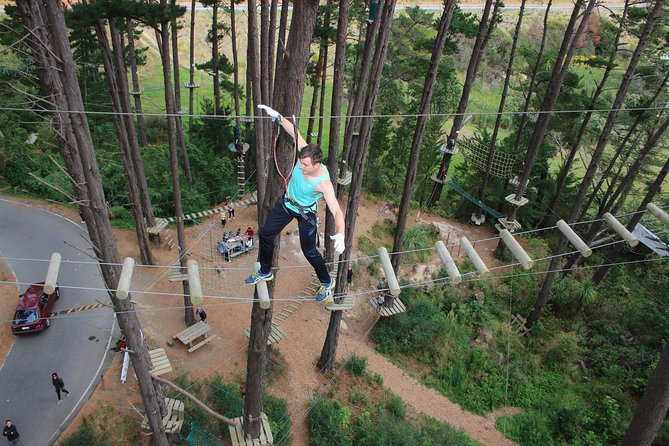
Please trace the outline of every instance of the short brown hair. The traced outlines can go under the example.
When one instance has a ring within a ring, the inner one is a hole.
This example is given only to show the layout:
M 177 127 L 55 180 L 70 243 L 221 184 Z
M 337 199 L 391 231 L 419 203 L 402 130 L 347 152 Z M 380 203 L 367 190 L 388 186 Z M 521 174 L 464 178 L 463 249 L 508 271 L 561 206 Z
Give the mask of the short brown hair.
M 323 155 L 322 151 L 318 145 L 314 144 L 308 144 L 302 148 L 299 153 L 299 159 L 310 157 L 313 164 L 321 163 L 323 159 Z

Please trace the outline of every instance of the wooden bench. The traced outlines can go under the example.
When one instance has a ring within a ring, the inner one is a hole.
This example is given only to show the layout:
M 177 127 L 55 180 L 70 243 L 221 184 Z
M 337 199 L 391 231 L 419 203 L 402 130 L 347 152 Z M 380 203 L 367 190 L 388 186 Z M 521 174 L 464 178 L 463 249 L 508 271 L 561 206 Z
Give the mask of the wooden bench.
M 512 326 L 515 325 L 517 326 L 519 331 L 523 336 L 529 334 L 530 331 L 525 324 L 526 324 L 526 319 L 522 316 L 519 314 L 517 314 L 512 317 L 511 322 L 510 322 Z
M 267 416 L 263 412 L 261 415 L 261 425 L 259 438 L 253 439 L 246 437 L 243 430 L 243 417 L 239 417 L 232 420 L 236 422 L 236 426 L 229 426 L 229 430 L 231 441 L 233 446 L 268 446 L 273 444 L 273 437 Z
M 354 305 L 354 300 L 352 296 L 347 295 L 341 298 L 339 302 L 335 302 L 330 304 L 325 304 L 325 309 L 332 311 L 344 311 L 352 309 Z
M 163 418 L 163 425 L 166 433 L 178 433 L 183 425 L 184 419 L 184 403 L 179 400 L 169 398 L 165 398 L 165 402 L 167 409 L 165 416 Z M 149 431 L 150 428 L 147 415 L 145 413 L 141 425 L 142 429 Z
M 270 333 L 267 341 L 267 345 L 270 345 L 279 341 L 287 337 L 287 335 L 283 329 L 279 325 L 272 323 Z M 249 339 L 250 337 L 250 328 L 244 328 L 244 332 Z
M 196 350 L 216 338 L 213 336 L 209 336 L 209 332 L 211 331 L 211 327 L 205 322 L 200 321 L 195 324 L 185 329 L 173 336 L 173 339 L 178 339 L 185 345 L 189 346 L 188 352 L 190 353 Z M 196 343 L 196 341 L 203 336 L 203 339 Z
M 159 347 L 158 349 L 150 350 L 149 353 L 152 365 L 151 373 L 158 376 L 168 373 L 172 371 L 172 367 L 170 362 L 164 349 Z
M 406 308 L 399 298 L 395 297 L 391 306 L 380 305 L 377 301 L 375 297 L 370 298 L 370 302 L 375 311 L 382 317 L 387 317 L 396 315 L 405 312 Z

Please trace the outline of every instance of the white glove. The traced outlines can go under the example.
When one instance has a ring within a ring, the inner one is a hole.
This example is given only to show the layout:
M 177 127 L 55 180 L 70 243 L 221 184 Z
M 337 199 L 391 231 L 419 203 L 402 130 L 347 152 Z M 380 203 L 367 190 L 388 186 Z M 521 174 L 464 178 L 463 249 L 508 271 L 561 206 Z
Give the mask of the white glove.
M 330 237 L 333 241 L 334 239 L 334 249 L 338 252 L 336 253 L 341 254 L 343 253 L 345 249 L 344 234 L 340 233 L 338 233 Z
M 263 110 L 267 113 L 268 116 L 272 118 L 272 120 L 278 124 L 281 124 L 283 117 L 280 113 L 268 106 L 264 105 L 258 105 L 258 109 Z

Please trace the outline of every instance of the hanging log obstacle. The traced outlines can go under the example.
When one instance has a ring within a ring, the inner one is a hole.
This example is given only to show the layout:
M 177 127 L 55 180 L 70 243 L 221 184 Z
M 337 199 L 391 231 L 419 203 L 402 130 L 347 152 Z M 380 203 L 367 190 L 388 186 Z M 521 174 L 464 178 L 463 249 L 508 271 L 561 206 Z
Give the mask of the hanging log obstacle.
M 51 256 L 47 272 L 43 289 L 45 294 L 51 294 L 55 291 L 59 270 L 61 259 L 61 255 L 55 251 Z
M 638 245 L 639 241 L 632 233 L 628 231 L 626 227 L 622 224 L 611 214 L 607 212 L 603 215 L 603 219 L 609 227 L 617 233 L 630 247 L 634 247 Z
M 132 277 L 135 261 L 130 257 L 126 257 L 124 260 L 119 280 L 117 287 L 116 296 L 117 298 L 122 300 L 127 298 L 129 293 L 129 288 L 131 283 Z
M 490 271 L 467 238 L 463 236 L 460 239 L 460 243 L 465 252 L 467 256 L 473 264 L 476 269 L 481 276 L 487 275 Z
M 384 298 L 380 304 L 381 299 L 376 296 L 370 298 L 370 302 L 375 311 L 381 316 L 392 316 L 406 311 L 406 308 L 399 298 L 401 291 L 398 281 L 391 263 L 387 248 L 381 247 L 378 252 L 388 288 L 389 293 L 385 293 L 385 289 L 379 290 Z
M 669 215 L 653 203 L 649 203 L 646 207 L 648 211 L 664 224 L 667 229 L 669 229 Z
M 266 310 L 270 308 L 270 300 L 268 291 L 267 284 L 264 280 L 261 280 L 256 283 L 256 290 L 259 298 L 260 304 L 260 308 Z M 255 262 L 254 265 L 255 271 L 259 272 L 261 268 L 261 264 L 259 262 Z
M 197 262 L 193 260 L 189 260 L 187 263 L 188 277 L 191 302 L 196 305 L 202 304 L 203 299 L 203 295 L 198 266 Z
M 512 254 L 521 264 L 526 271 L 532 268 L 534 263 L 533 261 L 519 243 L 507 229 L 500 230 L 500 236 Z
M 462 277 L 446 246 L 443 241 L 440 240 L 435 243 L 435 248 L 451 280 L 451 284 L 458 284 L 462 282 Z
M 590 257 L 592 254 L 592 249 L 587 246 L 587 245 L 573 230 L 564 220 L 560 220 L 555 224 L 560 231 L 569 241 L 581 254 L 584 257 Z
M 378 252 L 380 257 L 382 267 L 391 295 L 395 297 L 399 296 L 401 291 L 398 281 L 393 268 L 391 262 L 387 249 L 385 247 L 381 247 Z

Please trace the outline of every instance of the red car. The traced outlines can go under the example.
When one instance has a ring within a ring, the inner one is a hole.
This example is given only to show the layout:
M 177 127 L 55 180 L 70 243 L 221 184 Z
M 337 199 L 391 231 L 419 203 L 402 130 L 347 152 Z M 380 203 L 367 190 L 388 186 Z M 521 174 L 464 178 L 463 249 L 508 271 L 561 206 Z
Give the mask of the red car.
M 44 293 L 44 282 L 39 283 L 29 286 L 25 293 L 19 296 L 19 301 L 12 323 L 12 331 L 14 335 L 38 332 L 44 330 L 50 326 L 50 321 L 48 316 L 52 311 L 55 301 L 59 299 L 60 295 L 58 286 L 53 293 L 48 295 Z

